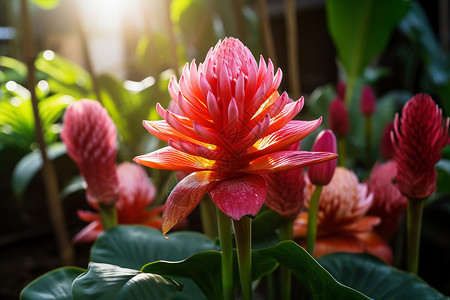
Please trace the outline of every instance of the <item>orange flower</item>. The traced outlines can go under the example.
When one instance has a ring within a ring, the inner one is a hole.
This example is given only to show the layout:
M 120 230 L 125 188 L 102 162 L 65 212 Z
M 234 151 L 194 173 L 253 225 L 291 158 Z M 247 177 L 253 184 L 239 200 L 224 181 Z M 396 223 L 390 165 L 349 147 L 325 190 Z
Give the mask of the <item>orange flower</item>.
M 162 206 L 149 210 L 147 208 L 153 201 L 156 193 L 156 189 L 149 179 L 144 169 L 139 165 L 128 163 L 122 163 L 117 168 L 117 175 L 119 182 L 118 186 L 120 195 L 119 199 L 116 203 L 117 215 L 119 224 L 138 224 L 153 227 L 159 229 L 161 228 L 161 219 L 158 214 L 162 212 Z M 78 216 L 83 220 L 91 223 L 78 233 L 73 239 L 74 242 L 89 242 L 94 241 L 103 230 L 101 223 L 101 218 L 99 214 L 95 212 L 78 210 Z M 90 203 L 94 209 L 98 209 L 98 205 Z
M 389 262 L 392 260 L 392 254 L 388 245 L 372 230 L 380 221 L 380 217 L 368 216 L 366 214 L 372 203 L 373 198 L 371 194 L 367 195 L 367 186 L 359 183 L 358 179 L 355 174 L 351 171 L 341 167 L 337 167 L 330 183 L 323 187 L 319 202 L 319 208 L 317 224 L 318 228 L 318 232 L 315 247 L 315 256 L 320 256 L 339 251 L 344 251 L 356 253 L 367 252 L 374 254 L 384 254 L 381 258 Z M 306 236 L 308 213 L 303 211 L 294 222 L 294 237 L 302 239 Z M 305 192 L 305 207 L 308 208 L 310 199 L 315 187 L 308 180 Z
M 193 172 L 179 182 L 166 201 L 163 214 L 163 230 L 164 234 L 185 217 L 198 205 L 205 193 L 209 192 L 214 203 L 227 215 L 236 220 L 246 215 L 256 215 L 263 204 L 266 194 L 266 184 L 261 174 L 284 171 L 335 158 L 336 154 L 295 151 L 282 151 L 288 146 L 299 141 L 319 126 L 321 119 L 313 121 L 291 121 L 303 107 L 303 99 L 292 103 L 286 93 L 279 95 L 277 91 L 282 75 L 280 70 L 274 75 L 273 64 L 269 61 L 268 66 L 261 57 L 259 67 L 250 51 L 238 39 L 228 38 L 209 51 L 204 62 L 197 67 L 195 60 L 190 66 L 186 64 L 178 84 L 173 77 L 169 84 L 169 92 L 183 114 L 177 114 L 169 110 L 164 110 L 158 103 L 157 110 L 164 121 L 143 121 L 145 128 L 156 137 L 168 142 L 169 146 L 151 153 L 136 157 L 134 161 L 152 168 Z

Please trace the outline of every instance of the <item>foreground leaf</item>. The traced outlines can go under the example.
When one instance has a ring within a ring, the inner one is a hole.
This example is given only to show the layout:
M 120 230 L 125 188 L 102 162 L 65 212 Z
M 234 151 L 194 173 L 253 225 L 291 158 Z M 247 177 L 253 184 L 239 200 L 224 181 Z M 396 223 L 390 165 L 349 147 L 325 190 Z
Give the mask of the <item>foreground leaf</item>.
M 171 299 L 176 292 L 181 290 L 182 286 L 172 280 L 155 274 L 145 273 L 135 270 L 102 263 L 90 263 L 87 272 L 80 276 L 73 282 L 73 299 L 94 300 L 129 300 L 152 299 Z
M 387 265 L 380 260 L 370 255 L 362 254 L 337 253 L 324 256 L 318 259 L 321 265 L 325 267 L 334 277 L 342 283 L 350 286 L 377 300 L 389 299 L 428 300 L 444 300 L 449 298 L 444 296 L 434 289 L 429 286 L 418 277 L 410 273 L 404 272 Z
M 25 287 L 20 294 L 20 300 L 73 300 L 71 290 L 72 284 L 76 277 L 77 277 L 85 271 L 84 269 L 73 267 L 64 267 L 49 272 L 39 277 Z

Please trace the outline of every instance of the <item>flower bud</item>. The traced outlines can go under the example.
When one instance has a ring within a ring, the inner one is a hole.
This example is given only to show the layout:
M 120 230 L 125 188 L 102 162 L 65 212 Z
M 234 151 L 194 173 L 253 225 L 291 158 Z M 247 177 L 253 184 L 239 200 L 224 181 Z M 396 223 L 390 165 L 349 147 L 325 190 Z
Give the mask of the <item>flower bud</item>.
M 311 182 L 315 185 L 326 185 L 330 182 L 333 177 L 335 169 L 337 164 L 337 159 L 309 166 L 307 172 L 308 177 Z M 317 136 L 311 151 L 318 152 L 328 152 L 337 153 L 337 145 L 336 138 L 334 134 L 331 130 L 324 130 Z
M 344 102 L 338 98 L 334 99 L 329 106 L 329 128 L 334 132 L 337 137 L 345 137 L 349 133 L 350 129 L 350 123 L 348 111 L 346 107 Z
M 362 90 L 361 93 L 361 97 L 360 108 L 363 115 L 367 116 L 371 116 L 375 112 L 376 106 L 375 96 L 373 91 L 371 87 L 367 85 L 365 85 Z

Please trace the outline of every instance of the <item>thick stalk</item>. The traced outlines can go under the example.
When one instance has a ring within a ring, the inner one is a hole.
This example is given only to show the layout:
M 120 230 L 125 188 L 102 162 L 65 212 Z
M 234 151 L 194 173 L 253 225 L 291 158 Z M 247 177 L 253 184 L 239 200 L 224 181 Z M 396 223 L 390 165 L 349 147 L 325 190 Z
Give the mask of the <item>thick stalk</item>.
M 424 199 L 409 199 L 408 203 L 407 212 L 407 270 L 412 273 L 416 275 L 418 274 L 419 254 L 420 241 L 421 227 Z
M 314 251 L 316 239 L 317 231 L 317 221 L 319 205 L 319 201 L 322 190 L 322 185 L 317 185 L 312 195 L 309 206 L 308 215 L 307 234 L 306 249 L 308 253 L 312 256 L 314 256 Z
M 252 293 L 251 254 L 251 220 L 248 216 L 244 216 L 238 221 L 233 219 L 233 226 L 234 230 L 237 249 L 239 270 L 240 278 L 243 300 L 248 300 L 252 299 Z
M 285 17 L 287 37 L 288 61 L 288 77 L 290 86 L 292 93 L 291 95 L 293 99 L 299 99 L 301 91 L 300 90 L 301 82 L 300 77 L 298 56 L 298 41 L 297 18 L 296 16 L 297 12 L 295 2 L 294 0 L 285 0 Z
M 116 208 L 114 204 L 110 205 L 111 204 L 99 204 L 99 210 L 101 218 L 102 226 L 104 231 L 108 230 L 118 225 Z
M 338 137 L 338 152 L 339 156 L 338 160 L 339 166 L 345 167 L 346 163 L 346 141 L 344 137 Z
M 56 236 L 62 262 L 65 265 L 72 265 L 74 262 L 74 252 L 66 228 L 64 212 L 60 200 L 56 172 L 51 160 L 48 159 L 45 141 L 38 107 L 38 103 L 35 91 L 35 73 L 34 69 L 35 49 L 32 33 L 31 20 L 28 7 L 28 0 L 21 0 L 21 6 L 23 33 L 23 48 L 25 52 L 25 61 L 28 69 L 27 82 L 27 86 L 31 94 L 31 99 L 33 110 L 35 125 L 35 131 L 37 142 L 39 146 L 43 163 L 42 167 L 44 184 L 45 184 L 47 205 L 53 229 Z
M 222 251 L 221 261 L 222 265 L 222 277 L 223 299 L 226 300 L 234 299 L 233 274 L 233 251 L 232 244 L 231 225 L 230 218 L 221 211 L 220 209 L 216 208 L 217 214 L 218 225 L 220 246 Z
M 372 120 L 371 116 L 366 116 L 365 119 L 365 133 L 366 159 L 367 167 L 370 167 L 372 162 L 371 146 L 372 132 Z
M 215 210 L 213 203 L 207 194 L 202 201 L 200 203 L 200 215 L 202 223 L 202 228 L 205 235 L 212 239 L 216 238 L 218 234 L 218 227 L 216 215 Z M 231 226 L 231 224 L 228 225 Z
M 290 269 L 284 266 L 280 266 L 281 294 L 281 300 L 287 300 L 291 299 L 291 274 Z M 293 219 L 283 219 L 280 228 L 280 241 L 289 240 L 293 240 Z

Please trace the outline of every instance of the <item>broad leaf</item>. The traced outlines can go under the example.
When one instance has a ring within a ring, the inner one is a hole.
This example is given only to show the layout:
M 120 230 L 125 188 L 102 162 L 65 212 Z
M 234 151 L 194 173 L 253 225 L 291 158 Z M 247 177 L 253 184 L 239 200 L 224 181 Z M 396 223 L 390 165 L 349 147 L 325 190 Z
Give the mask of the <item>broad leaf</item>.
M 23 195 L 28 185 L 31 180 L 35 175 L 42 167 L 42 160 L 41 153 L 38 149 L 28 154 L 21 159 L 14 169 L 12 176 L 12 188 L 14 193 L 17 198 Z M 48 158 L 52 160 L 66 153 L 66 146 L 62 143 L 55 143 L 47 147 L 47 154 Z
M 25 287 L 20 294 L 20 300 L 73 300 L 71 290 L 72 284 L 76 277 L 77 277 L 85 271 L 84 269 L 73 267 L 64 267 L 49 272 L 39 277 Z
M 368 296 L 377 300 L 390 299 L 397 299 L 420 300 L 424 299 L 431 300 L 444 300 L 449 298 L 444 296 L 429 286 L 421 279 L 413 274 L 398 270 L 386 264 L 380 260 L 372 256 L 365 254 L 336 253 L 324 256 L 318 259 L 321 265 L 325 267 L 334 277 L 342 283 L 357 289 Z
M 130 300 L 153 299 L 171 299 L 176 292 L 181 290 L 182 286 L 170 279 L 155 274 L 145 273 L 135 270 L 102 263 L 90 263 L 87 272 L 77 278 L 73 283 L 73 296 L 74 300 L 80 299 L 87 300 Z

